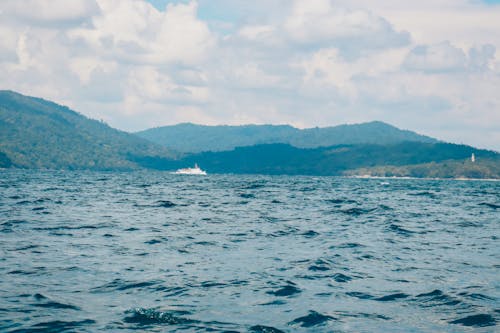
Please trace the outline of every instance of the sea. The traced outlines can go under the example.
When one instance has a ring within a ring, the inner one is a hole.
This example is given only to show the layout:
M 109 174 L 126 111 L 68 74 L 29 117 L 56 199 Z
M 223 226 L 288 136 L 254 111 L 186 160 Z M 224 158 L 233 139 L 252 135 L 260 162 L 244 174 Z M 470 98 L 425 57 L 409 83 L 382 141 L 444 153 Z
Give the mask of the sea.
M 234 175 L 191 176 L 149 171 L 124 172 L 0 170 L 0 332 L 363 332 L 500 332 L 500 182 L 482 181 L 406 179 L 359 179 L 336 177 Z

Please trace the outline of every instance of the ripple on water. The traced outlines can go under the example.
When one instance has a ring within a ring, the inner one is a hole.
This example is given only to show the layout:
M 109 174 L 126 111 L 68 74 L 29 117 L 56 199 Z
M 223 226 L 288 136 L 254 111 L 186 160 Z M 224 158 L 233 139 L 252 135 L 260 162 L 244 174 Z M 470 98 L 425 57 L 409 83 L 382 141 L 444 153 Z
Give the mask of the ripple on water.
M 140 308 L 136 308 L 126 312 L 127 316 L 124 318 L 124 322 L 131 323 L 143 326 L 154 325 L 158 324 L 171 325 L 182 325 L 194 323 L 197 321 L 180 316 L 183 315 L 188 314 L 188 312 L 178 311 L 160 311 L 153 309 Z
M 160 200 L 156 202 L 155 207 L 167 208 L 171 208 L 177 206 L 176 204 L 170 201 L 166 200 Z
M 379 297 L 374 299 L 374 300 L 384 302 L 394 301 L 396 300 L 408 298 L 410 295 L 403 293 L 393 293 L 395 294 L 391 294 Z
M 357 313 L 342 311 L 339 311 L 335 312 L 335 315 L 342 318 L 346 317 L 347 318 L 363 318 L 379 320 L 383 320 L 385 321 L 393 319 L 391 318 L 383 315 L 371 313 Z
M 290 282 L 288 285 L 283 286 L 280 288 L 274 291 L 269 291 L 266 293 L 276 296 L 283 297 L 292 296 L 301 293 L 301 289 L 295 286 L 295 284 Z
M 447 332 L 460 331 L 498 331 L 498 228 L 500 183 L 411 180 L 390 180 L 380 187 L 380 180 L 362 180 L 322 177 L 276 177 L 213 175 L 204 178 L 171 176 L 166 173 L 140 172 L 117 173 L 39 172 L 2 170 L 0 202 L 0 331 L 35 332 L 262 332 L 327 332 L 348 327 L 354 331 L 369 332 L 384 328 L 403 331 Z
M 361 248 L 365 247 L 365 245 L 358 243 L 353 243 L 349 242 L 347 243 L 343 243 L 339 245 L 333 246 L 330 247 L 330 249 L 340 248 L 341 249 L 348 249 L 357 248 Z
M 74 305 L 62 303 L 51 300 L 47 297 L 41 294 L 36 294 L 33 296 L 36 301 L 38 301 L 37 303 L 33 303 L 30 305 L 37 307 L 47 308 L 62 309 L 68 309 L 77 311 L 81 310 L 80 308 Z
M 335 204 L 360 204 L 356 201 L 351 199 L 326 199 L 325 202 Z
M 452 324 L 457 324 L 465 326 L 476 327 L 483 327 L 494 326 L 496 325 L 496 321 L 494 317 L 492 315 L 488 314 L 475 314 L 477 315 L 473 315 L 462 318 L 455 320 L 449 322 Z
M 479 293 L 473 293 L 463 292 L 458 294 L 459 296 L 463 296 L 471 299 L 484 300 L 489 300 L 494 301 L 497 299 L 494 297 L 490 296 Z
M 308 267 L 309 272 L 310 271 L 317 272 L 323 272 L 328 271 L 332 269 L 333 263 L 326 259 L 320 258 L 316 260 L 315 260 L 313 264 Z
M 370 213 L 376 210 L 376 208 L 366 208 L 352 207 L 354 208 L 349 208 L 341 210 L 340 211 L 341 213 L 352 216 L 359 216 L 361 215 Z
M 250 328 L 250 332 L 259 333 L 284 333 L 284 331 L 277 329 L 273 327 L 261 325 L 256 325 L 251 327 Z
M 353 291 L 351 292 L 346 292 L 346 295 L 363 300 L 373 299 L 375 297 L 367 293 L 361 292 Z
M 412 236 L 415 232 L 404 228 L 394 223 L 389 225 L 388 230 L 397 234 L 404 237 L 408 237 Z
M 339 283 L 343 283 L 348 282 L 352 280 L 352 277 L 346 275 L 341 273 L 337 273 L 332 276 L 332 279 Z
M 158 244 L 166 242 L 168 242 L 168 239 L 166 237 L 162 237 L 159 239 L 152 239 L 144 242 L 145 244 L 152 245 Z
M 449 295 L 440 290 L 437 289 L 427 293 L 420 294 L 415 297 L 421 307 L 449 306 L 454 306 L 462 302 L 460 300 Z
M 316 326 L 323 325 L 331 321 L 336 321 L 337 319 L 332 316 L 319 313 L 315 311 L 309 311 L 309 314 L 306 315 L 295 319 L 290 322 L 289 325 L 298 325 L 302 327 L 311 327 Z
M 89 319 L 78 321 L 67 321 L 57 320 L 45 322 L 38 323 L 30 326 L 30 327 L 22 329 L 18 329 L 10 331 L 10 333 L 16 333 L 39 332 L 78 332 L 84 330 L 88 326 L 96 325 L 96 321 Z
M 429 191 L 422 191 L 418 192 L 412 193 L 407 194 L 411 196 L 423 197 L 427 197 L 432 199 L 436 199 L 438 198 L 437 194 L 434 193 Z
M 105 284 L 98 287 L 92 288 L 91 291 L 95 293 L 102 293 L 118 291 L 124 291 L 132 289 L 141 289 L 150 287 L 161 283 L 161 281 L 156 280 L 152 281 L 132 282 L 120 279 L 116 279 L 111 282 Z
M 485 206 L 493 209 L 497 209 L 500 208 L 500 205 L 486 202 L 479 203 L 480 206 Z
M 309 230 L 301 234 L 305 237 L 308 238 L 312 238 L 316 237 L 320 235 L 321 234 L 313 230 Z

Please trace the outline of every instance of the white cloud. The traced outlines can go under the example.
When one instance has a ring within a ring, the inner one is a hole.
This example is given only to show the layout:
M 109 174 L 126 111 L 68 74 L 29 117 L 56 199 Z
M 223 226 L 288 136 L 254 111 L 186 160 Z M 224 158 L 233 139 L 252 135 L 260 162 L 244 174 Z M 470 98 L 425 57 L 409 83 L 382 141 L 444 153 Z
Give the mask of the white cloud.
M 383 0 L 379 1 L 363 0 L 335 0 L 338 5 L 354 8 L 369 8 L 375 13 L 385 18 L 393 24 L 396 29 L 404 30 L 410 32 L 415 43 L 420 44 L 435 44 L 447 40 L 463 48 L 470 47 L 475 44 L 500 43 L 500 37 L 500 6 L 487 5 L 483 0 L 423 0 L 417 1 Z
M 196 15 L 197 11 L 197 5 L 194 1 L 186 5 L 168 6 L 163 18 L 159 29 L 157 32 L 157 37 L 154 41 L 152 60 L 156 62 L 171 61 L 176 61 L 188 64 L 195 64 L 204 59 L 215 42 L 206 24 L 197 19 Z
M 52 3 L 58 9 L 49 16 L 45 7 L 38 15 L 19 12 L 23 8 L 46 5 L 51 8 L 50 4 L 34 3 L 29 0 L 1 3 L 2 15 L 11 15 L 13 19 L 0 23 L 0 35 L 6 36 L 0 43 L 0 72 L 3 76 L 2 88 L 18 90 L 25 93 L 38 95 L 73 105 L 86 105 L 89 98 L 102 103 L 114 103 L 127 94 L 131 94 L 143 100 L 150 98 L 160 100 L 164 103 L 200 103 L 208 100 L 207 78 L 203 71 L 196 68 L 205 61 L 216 41 L 206 24 L 198 19 L 196 2 L 167 6 L 166 11 L 160 12 L 146 2 L 134 0 L 99 0 L 96 5 L 98 10 L 86 10 L 93 7 L 79 2 Z M 117 119 L 121 107 L 116 107 Z M 134 112 L 138 114 L 147 110 L 141 109 Z M 65 24 L 71 20 L 74 25 Z M 76 23 L 77 16 L 81 23 Z M 46 24 L 41 25 L 42 18 Z M 58 20 L 64 23 L 57 25 Z
M 292 40 L 305 45 L 326 46 L 338 46 L 341 51 L 356 55 L 366 50 L 405 46 L 411 41 L 408 32 L 397 32 L 388 21 L 381 17 L 374 14 L 367 10 L 353 10 L 335 6 L 333 2 L 329 0 L 295 0 L 290 16 L 284 22 L 284 28 Z
M 321 126 L 378 119 L 445 139 L 457 141 L 461 138 L 472 144 L 500 149 L 498 143 L 487 138 L 498 137 L 500 118 L 500 100 L 497 92 L 500 82 L 500 7 L 487 6 L 477 1 L 461 0 L 423 0 L 411 3 L 397 0 L 256 0 L 251 2 L 240 0 L 194 0 L 168 5 L 161 12 L 143 0 L 0 0 L 0 89 L 11 89 L 64 103 L 83 113 L 127 130 L 134 130 L 186 121 L 206 123 L 289 123 L 300 126 Z
M 491 44 L 478 45 L 470 48 L 467 52 L 460 48 L 451 44 L 448 40 L 437 44 L 427 45 L 420 45 L 413 48 L 407 55 L 403 64 L 404 69 L 432 73 L 480 71 L 496 71 L 494 66 L 495 60 L 496 47 Z
M 12 27 L 8 26 L 4 26 L 0 25 L 0 62 L 10 62 L 15 61 L 16 57 L 17 57 L 16 53 L 16 49 L 18 41 L 18 35 L 17 30 Z
M 239 35 L 245 38 L 252 40 L 260 40 L 265 39 L 276 31 L 275 27 L 271 25 L 249 25 L 241 28 L 238 32 Z
M 257 64 L 253 63 L 247 63 L 236 69 L 233 74 L 233 80 L 237 81 L 239 86 L 242 86 L 248 88 L 265 88 L 272 89 L 272 87 L 276 87 L 280 82 L 280 77 L 275 75 L 269 74 L 262 70 Z
M 485 45 L 474 47 L 469 50 L 469 64 L 471 68 L 479 70 L 485 70 L 490 69 L 494 70 L 493 63 L 495 59 L 496 47 L 491 44 L 485 44 Z
M 99 0 L 101 15 L 93 17 L 93 23 L 91 27 L 85 27 L 71 31 L 67 34 L 74 40 L 82 39 L 93 49 L 102 53 L 107 57 L 117 59 L 124 62 L 134 62 L 138 64 L 155 64 L 178 63 L 189 65 L 197 64 L 204 59 L 214 45 L 215 41 L 208 28 L 207 24 L 196 18 L 197 5 L 194 1 L 187 4 L 168 5 L 165 12 L 160 12 L 150 5 L 142 1 L 124 0 Z
M 65 0 L 2 0 L 0 7 L 0 17 L 4 20 L 15 20 L 32 25 L 51 25 L 55 27 L 69 25 L 78 24 L 86 20 L 93 15 L 98 14 L 99 8 L 94 0 L 73 0 L 69 1 Z
M 179 85 L 166 73 L 162 73 L 154 67 L 149 66 L 147 67 L 139 67 L 135 68 L 129 73 L 126 90 L 126 95 L 139 97 L 144 100 L 168 103 L 181 103 L 185 102 L 198 103 L 207 101 L 209 96 L 208 89 L 202 86 L 197 86 Z
M 69 60 L 69 68 L 79 77 L 80 81 L 83 85 L 87 85 L 90 83 L 92 75 L 98 71 L 105 73 L 111 73 L 118 69 L 118 63 L 113 61 L 105 61 L 100 59 L 96 57 L 77 57 Z
M 312 85 L 315 89 L 319 89 L 323 86 L 330 86 L 334 87 L 344 94 L 356 98 L 358 90 L 356 86 L 355 78 L 359 76 L 368 76 L 375 77 L 381 74 L 394 71 L 398 69 L 404 58 L 405 50 L 390 49 L 351 61 L 345 60 L 339 53 L 338 49 L 334 48 L 326 48 L 313 53 L 311 57 L 296 65 L 303 67 L 305 72 L 304 81 L 304 85 L 308 87 Z
M 413 48 L 404 61 L 404 67 L 410 70 L 414 70 L 428 72 L 460 71 L 465 69 L 467 62 L 465 53 L 459 48 L 453 46 L 447 41 L 441 43 L 427 46 L 428 45 L 421 45 Z

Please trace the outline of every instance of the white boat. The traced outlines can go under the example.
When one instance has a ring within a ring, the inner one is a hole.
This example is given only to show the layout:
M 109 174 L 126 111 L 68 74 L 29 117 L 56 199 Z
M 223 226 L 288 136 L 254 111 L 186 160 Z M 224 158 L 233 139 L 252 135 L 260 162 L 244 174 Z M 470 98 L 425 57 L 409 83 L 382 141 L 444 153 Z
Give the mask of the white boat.
M 197 164 L 194 164 L 196 165 L 192 168 L 186 168 L 178 169 L 178 170 L 173 173 L 175 174 L 194 175 L 207 175 L 206 171 L 201 170 Z

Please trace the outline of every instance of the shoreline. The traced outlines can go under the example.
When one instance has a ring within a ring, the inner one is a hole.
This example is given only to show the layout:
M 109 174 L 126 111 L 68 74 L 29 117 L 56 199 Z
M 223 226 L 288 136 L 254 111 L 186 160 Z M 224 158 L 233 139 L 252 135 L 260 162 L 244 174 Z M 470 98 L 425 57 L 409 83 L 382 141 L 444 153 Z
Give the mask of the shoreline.
M 348 175 L 350 176 L 343 176 L 347 178 L 364 179 L 382 179 L 386 180 L 390 179 L 405 180 L 444 180 L 467 181 L 487 181 L 496 182 L 500 181 L 500 178 L 467 178 L 463 177 L 451 178 L 444 178 L 422 177 L 399 176 L 383 176 L 361 175 Z
M 306 174 L 302 175 L 298 174 L 271 174 L 249 173 L 210 173 L 210 175 L 231 175 L 240 176 L 244 175 L 263 176 L 288 176 L 292 177 L 296 176 L 301 177 L 333 177 L 357 179 L 371 179 L 392 180 L 390 179 L 399 180 L 443 180 L 466 181 L 477 181 L 500 182 L 500 178 L 464 178 L 466 177 L 448 178 L 422 177 L 398 176 L 376 176 L 367 174 L 363 175 L 318 175 Z M 80 172 L 115 173 L 154 172 L 166 173 L 175 175 L 175 170 L 136 169 L 128 169 L 106 170 L 78 169 L 73 170 L 65 169 L 39 169 L 19 168 L 16 167 L 12 168 L 0 168 L 1 172 L 10 171 L 20 171 L 51 172 Z

